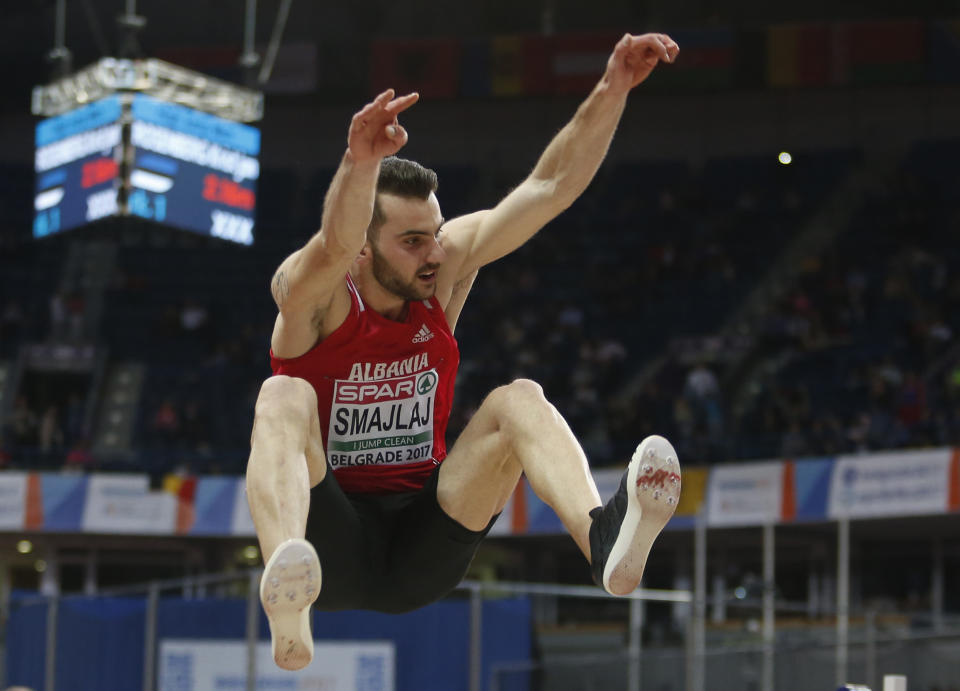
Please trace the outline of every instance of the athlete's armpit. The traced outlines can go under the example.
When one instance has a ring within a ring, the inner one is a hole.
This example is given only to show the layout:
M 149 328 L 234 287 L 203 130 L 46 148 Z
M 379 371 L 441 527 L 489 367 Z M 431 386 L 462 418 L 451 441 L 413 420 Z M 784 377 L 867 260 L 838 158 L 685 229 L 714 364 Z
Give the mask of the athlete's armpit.
M 460 280 L 455 283 L 451 294 L 453 299 L 461 295 L 464 291 L 468 291 L 472 285 L 478 273 L 475 270 L 471 275 Z
M 478 274 L 478 270 L 474 270 L 471 274 L 455 282 L 452 288 L 451 296 L 444 310 L 446 318 L 452 332 L 454 331 L 461 311 Z

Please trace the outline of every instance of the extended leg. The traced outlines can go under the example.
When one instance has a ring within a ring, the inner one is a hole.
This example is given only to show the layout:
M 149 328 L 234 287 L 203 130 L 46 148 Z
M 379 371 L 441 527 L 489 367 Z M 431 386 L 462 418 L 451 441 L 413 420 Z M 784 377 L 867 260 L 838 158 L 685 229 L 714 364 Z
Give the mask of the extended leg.
M 263 384 L 256 405 L 249 460 L 246 475 L 246 490 L 251 513 L 265 561 L 269 560 L 278 545 L 287 539 L 304 537 L 309 506 L 310 489 L 324 478 L 326 467 L 318 421 L 316 396 L 312 387 L 305 380 L 283 376 L 268 378 Z
M 318 419 L 316 394 L 310 384 L 301 379 L 279 376 L 265 380 L 257 400 L 246 479 L 247 498 L 266 566 L 261 582 L 260 597 L 270 624 L 275 663 L 284 669 L 299 669 L 309 663 L 314 654 L 309 622 L 310 606 L 317 598 L 321 583 L 320 565 L 314 548 L 304 540 L 311 488 L 323 480 L 326 470 Z

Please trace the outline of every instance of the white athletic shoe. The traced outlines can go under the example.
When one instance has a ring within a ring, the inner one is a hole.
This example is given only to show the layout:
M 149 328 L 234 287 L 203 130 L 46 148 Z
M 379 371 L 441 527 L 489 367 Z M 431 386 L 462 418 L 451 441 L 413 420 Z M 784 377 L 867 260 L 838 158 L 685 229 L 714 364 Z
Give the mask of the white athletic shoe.
M 665 438 L 654 435 L 643 440 L 634 453 L 617 491 L 604 507 L 591 511 L 593 522 L 590 529 L 591 567 L 594 582 L 613 595 L 626 595 L 633 591 L 640 583 L 650 550 L 655 540 L 676 509 L 681 489 L 680 470 L 675 450 Z
M 310 543 L 302 539 L 290 539 L 280 544 L 266 564 L 260 586 L 260 598 L 270 626 L 273 656 L 276 664 L 281 668 L 288 670 L 302 669 L 312 661 L 314 649 L 310 621 L 312 603 L 318 598 L 321 585 L 321 567 L 316 551 Z

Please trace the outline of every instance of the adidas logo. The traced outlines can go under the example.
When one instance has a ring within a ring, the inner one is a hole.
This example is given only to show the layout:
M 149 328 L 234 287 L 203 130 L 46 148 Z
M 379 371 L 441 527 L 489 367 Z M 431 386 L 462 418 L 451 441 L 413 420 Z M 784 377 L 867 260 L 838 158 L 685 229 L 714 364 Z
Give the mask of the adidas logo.
M 426 324 L 423 324 L 418 332 L 412 339 L 412 343 L 424 343 L 434 337 L 434 335 L 427 326 Z

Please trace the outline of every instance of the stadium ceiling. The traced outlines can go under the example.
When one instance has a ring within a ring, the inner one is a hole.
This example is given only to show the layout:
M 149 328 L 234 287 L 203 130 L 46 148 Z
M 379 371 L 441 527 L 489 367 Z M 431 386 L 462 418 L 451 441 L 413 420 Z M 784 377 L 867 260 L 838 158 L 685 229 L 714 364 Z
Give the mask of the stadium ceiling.
M 47 56 L 48 60 L 58 67 L 59 77 L 49 84 L 35 86 L 32 91 L 31 108 L 33 114 L 46 117 L 58 115 L 118 92 L 140 92 L 164 101 L 175 103 L 238 122 L 254 122 L 263 118 L 263 92 L 225 81 L 158 59 L 141 57 L 137 35 L 147 25 L 146 17 L 136 14 L 136 0 L 125 0 L 125 13 L 116 18 L 122 35 L 118 57 L 102 57 L 92 65 L 75 72 L 71 70 L 72 54 L 65 44 L 66 22 L 66 0 L 56 0 L 54 46 Z M 245 0 L 243 51 L 239 62 L 248 74 L 247 87 L 260 86 L 269 80 L 293 0 L 281 0 L 264 60 L 254 51 L 257 0 Z

